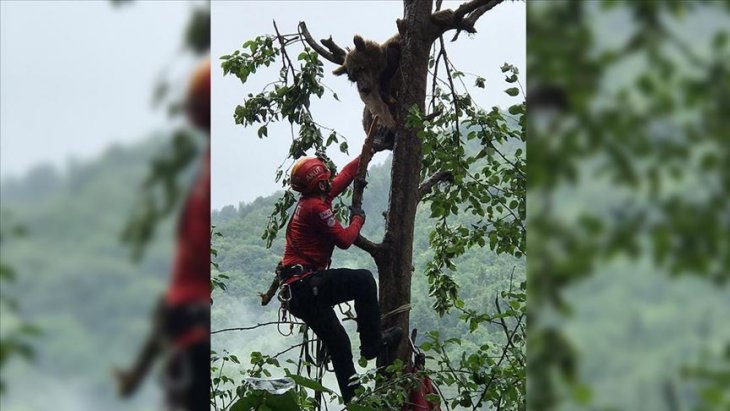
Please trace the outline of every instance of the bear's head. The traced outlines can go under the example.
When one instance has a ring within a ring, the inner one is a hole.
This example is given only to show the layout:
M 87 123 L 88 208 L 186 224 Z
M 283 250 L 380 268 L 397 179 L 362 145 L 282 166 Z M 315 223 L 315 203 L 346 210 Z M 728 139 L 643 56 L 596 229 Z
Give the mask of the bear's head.
M 377 91 L 381 80 L 381 76 L 386 70 L 392 58 L 389 59 L 389 54 L 394 54 L 394 47 L 398 47 L 398 44 L 393 45 L 387 44 L 382 46 L 376 42 L 365 40 L 360 35 L 355 35 L 354 38 L 355 49 L 350 51 L 345 58 L 344 64 L 333 71 L 333 74 L 338 75 L 347 74 L 349 80 L 357 84 L 358 91 L 363 99 L 373 91 Z

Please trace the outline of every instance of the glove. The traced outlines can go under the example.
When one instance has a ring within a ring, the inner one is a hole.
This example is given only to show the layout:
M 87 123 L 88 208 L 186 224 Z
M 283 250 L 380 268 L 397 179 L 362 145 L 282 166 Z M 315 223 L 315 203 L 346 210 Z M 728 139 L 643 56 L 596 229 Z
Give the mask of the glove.
M 350 212 L 350 224 L 351 224 L 355 216 L 360 216 L 362 219 L 364 224 L 366 217 L 365 212 L 360 208 L 355 208 L 351 206 L 349 206 Z
M 385 126 L 379 126 L 373 138 L 373 151 L 378 152 L 385 150 L 392 150 L 393 148 L 395 137 L 395 132 L 389 128 Z

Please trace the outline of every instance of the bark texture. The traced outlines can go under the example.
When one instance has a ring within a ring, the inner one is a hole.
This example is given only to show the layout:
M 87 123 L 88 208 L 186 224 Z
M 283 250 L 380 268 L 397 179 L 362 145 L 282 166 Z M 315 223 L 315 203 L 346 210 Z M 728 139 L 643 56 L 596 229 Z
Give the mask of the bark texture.
M 404 16 L 399 25 L 402 37 L 401 72 L 402 78 L 397 111 L 397 138 L 394 146 L 391 181 L 398 183 L 391 184 L 389 206 L 382 252 L 374 255 L 379 273 L 379 291 L 381 312 L 385 315 L 383 327 L 400 326 L 404 331 L 404 336 L 410 334 L 409 310 L 393 315 L 387 314 L 411 302 L 411 283 L 413 271 L 412 258 L 415 216 L 419 197 L 420 174 L 422 158 L 422 145 L 414 130 L 404 128 L 404 120 L 408 114 L 409 108 L 415 105 L 424 113 L 427 84 L 427 72 L 429 54 L 432 38 L 429 32 L 432 4 L 432 0 L 404 0 Z M 410 355 L 408 340 L 405 336 L 396 350 L 392 351 L 389 359 L 382 355 L 378 360 L 378 366 L 388 364 L 398 358 L 408 363 Z

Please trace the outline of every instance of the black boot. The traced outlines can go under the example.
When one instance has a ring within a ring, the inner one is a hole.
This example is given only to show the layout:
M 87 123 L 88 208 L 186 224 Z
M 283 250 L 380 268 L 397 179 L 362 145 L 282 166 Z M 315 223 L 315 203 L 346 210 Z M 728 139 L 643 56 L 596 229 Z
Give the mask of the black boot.
M 374 346 L 366 347 L 361 348 L 361 356 L 368 360 L 371 360 L 375 358 L 382 352 L 389 348 L 397 346 L 403 335 L 402 327 L 395 326 L 388 329 L 383 332 L 380 341 L 380 343 Z

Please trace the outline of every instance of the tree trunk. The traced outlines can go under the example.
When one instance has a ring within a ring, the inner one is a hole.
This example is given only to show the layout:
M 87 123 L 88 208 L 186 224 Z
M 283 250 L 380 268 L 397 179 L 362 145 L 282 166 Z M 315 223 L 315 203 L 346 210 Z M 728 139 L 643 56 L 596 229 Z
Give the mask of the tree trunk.
M 408 341 L 409 329 L 409 311 L 388 315 L 392 311 L 411 303 L 412 257 L 415 216 L 419 199 L 418 192 L 422 159 L 422 144 L 414 129 L 406 129 L 404 123 L 410 107 L 415 106 L 425 113 L 425 104 L 429 55 L 432 38 L 428 32 L 433 1 L 425 0 L 404 0 L 404 18 L 400 26 L 402 39 L 401 72 L 403 77 L 399 94 L 397 117 L 397 131 L 398 135 L 393 151 L 393 158 L 391 174 L 391 184 L 384 242 L 381 252 L 376 254 L 375 258 L 379 274 L 379 290 L 381 311 L 384 316 L 383 328 L 399 325 L 405 333 L 397 350 L 388 358 L 381 356 L 378 360 L 378 366 L 386 365 L 399 358 L 408 364 L 410 357 L 410 347 Z

